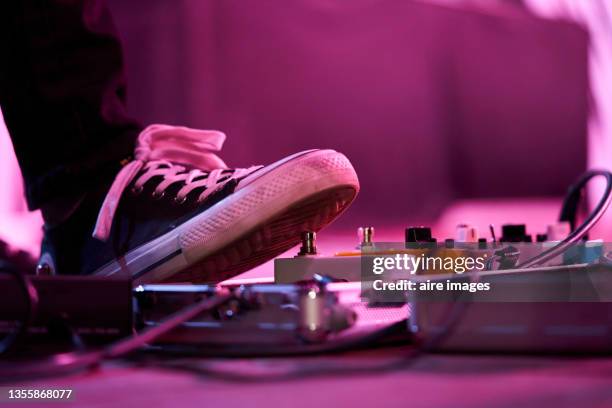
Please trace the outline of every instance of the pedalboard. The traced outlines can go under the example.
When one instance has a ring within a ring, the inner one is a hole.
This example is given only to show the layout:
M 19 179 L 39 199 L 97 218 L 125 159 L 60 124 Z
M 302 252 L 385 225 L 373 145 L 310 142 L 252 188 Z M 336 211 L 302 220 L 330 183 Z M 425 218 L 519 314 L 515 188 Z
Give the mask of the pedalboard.
M 409 307 L 405 304 L 382 307 L 368 305 L 361 297 L 361 286 L 357 283 L 336 283 L 318 279 L 298 284 L 256 284 L 223 286 L 231 291 L 232 299 L 225 305 L 209 313 L 204 313 L 158 340 L 159 343 L 170 344 L 214 345 L 225 346 L 256 345 L 260 348 L 322 343 L 350 333 L 372 331 L 407 318 Z M 139 328 L 154 326 L 166 316 L 217 292 L 217 287 L 208 285 L 142 285 L 134 288 L 137 322 Z

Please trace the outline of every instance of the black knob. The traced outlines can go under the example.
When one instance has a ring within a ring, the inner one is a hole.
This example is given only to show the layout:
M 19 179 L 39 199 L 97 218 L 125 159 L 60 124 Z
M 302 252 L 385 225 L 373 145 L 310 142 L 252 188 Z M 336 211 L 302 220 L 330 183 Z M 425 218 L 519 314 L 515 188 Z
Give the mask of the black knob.
M 531 236 L 526 234 L 526 228 L 525 224 L 507 224 L 502 226 L 502 233 L 501 242 L 531 242 Z
M 413 227 L 406 228 L 405 233 L 405 242 L 411 242 L 426 243 L 437 242 L 433 237 L 432 239 L 431 228 L 428 227 L 419 226 Z
M 487 239 L 485 238 L 479 238 L 478 241 L 478 248 L 481 249 L 487 249 Z

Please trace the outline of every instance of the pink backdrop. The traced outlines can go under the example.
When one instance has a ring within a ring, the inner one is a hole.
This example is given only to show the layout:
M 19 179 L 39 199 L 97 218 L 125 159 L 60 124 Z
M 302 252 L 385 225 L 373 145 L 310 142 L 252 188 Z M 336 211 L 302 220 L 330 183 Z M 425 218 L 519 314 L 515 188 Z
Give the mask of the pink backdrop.
M 570 23 L 542 20 L 515 8 L 504 8 L 491 13 L 464 10 L 402 0 L 305 1 L 207 0 L 149 0 L 145 6 L 138 0 L 110 0 L 110 4 L 124 42 L 129 84 L 128 100 L 131 112 L 145 123 L 158 122 L 222 129 L 229 137 L 222 155 L 230 165 L 242 166 L 270 162 L 295 151 L 315 147 L 331 147 L 348 154 L 358 171 L 363 191 L 351 210 L 336 225 L 338 230 L 363 224 L 391 226 L 399 240 L 402 227 L 418 223 L 432 223 L 442 214 L 441 237 L 458 221 L 486 222 L 525 221 L 542 224 L 555 220 L 556 205 L 532 198 L 561 196 L 570 182 L 586 167 L 587 79 L 587 32 Z M 463 200 L 476 198 L 500 203 L 505 210 L 494 219 L 483 216 L 482 206 L 471 206 Z M 545 205 L 547 217 L 533 216 L 512 203 L 525 198 L 539 215 Z
M 330 147 L 345 152 L 355 164 L 362 183 L 362 193 L 344 223 L 409 223 L 434 219 L 452 199 L 482 197 L 561 196 L 570 182 L 586 167 L 587 37 L 583 30 L 567 23 L 541 20 L 512 9 L 497 13 L 478 13 L 401 0 L 310 1 L 177 1 L 151 0 L 145 8 L 140 1 L 112 0 L 112 7 L 125 43 L 129 83 L 130 110 L 146 122 L 183 123 L 197 127 L 222 129 L 230 135 L 223 154 L 231 165 L 245 165 L 271 161 L 294 151 L 314 147 Z

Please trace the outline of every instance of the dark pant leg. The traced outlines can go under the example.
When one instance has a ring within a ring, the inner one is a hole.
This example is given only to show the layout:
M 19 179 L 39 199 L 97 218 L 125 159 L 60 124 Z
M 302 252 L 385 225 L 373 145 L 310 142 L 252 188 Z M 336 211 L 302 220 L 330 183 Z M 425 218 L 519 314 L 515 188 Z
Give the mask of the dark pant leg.
M 29 208 L 35 209 L 61 197 L 77 195 L 110 178 L 119 170 L 121 161 L 132 155 L 135 139 L 141 127 L 125 113 L 125 86 L 121 48 L 109 11 L 102 0 L 1 0 L 0 5 L 0 104 L 24 178 Z

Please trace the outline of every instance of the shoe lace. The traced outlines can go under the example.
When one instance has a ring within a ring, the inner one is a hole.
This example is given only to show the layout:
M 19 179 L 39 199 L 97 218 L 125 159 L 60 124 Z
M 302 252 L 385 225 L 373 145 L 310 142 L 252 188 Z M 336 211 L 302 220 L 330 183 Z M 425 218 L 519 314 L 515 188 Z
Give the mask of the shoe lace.
M 185 185 L 176 193 L 175 199 L 179 204 L 185 201 L 189 193 L 198 188 L 205 188 L 196 201 L 201 202 L 232 180 L 241 179 L 263 166 L 253 166 L 248 168 L 230 169 L 215 153 L 220 151 L 225 140 L 225 134 L 219 131 L 195 129 L 165 125 L 151 125 L 142 131 L 138 138 L 133 161 L 124 166 L 116 176 L 102 204 L 93 233 L 93 237 L 103 241 L 108 239 L 116 210 L 123 192 L 141 170 L 145 171 L 134 183 L 133 190 L 141 190 L 146 182 L 161 175 L 162 179 L 155 189 L 152 196 L 159 198 L 164 195 L 167 189 L 175 183 L 180 182 Z M 186 166 L 194 169 L 188 171 Z

